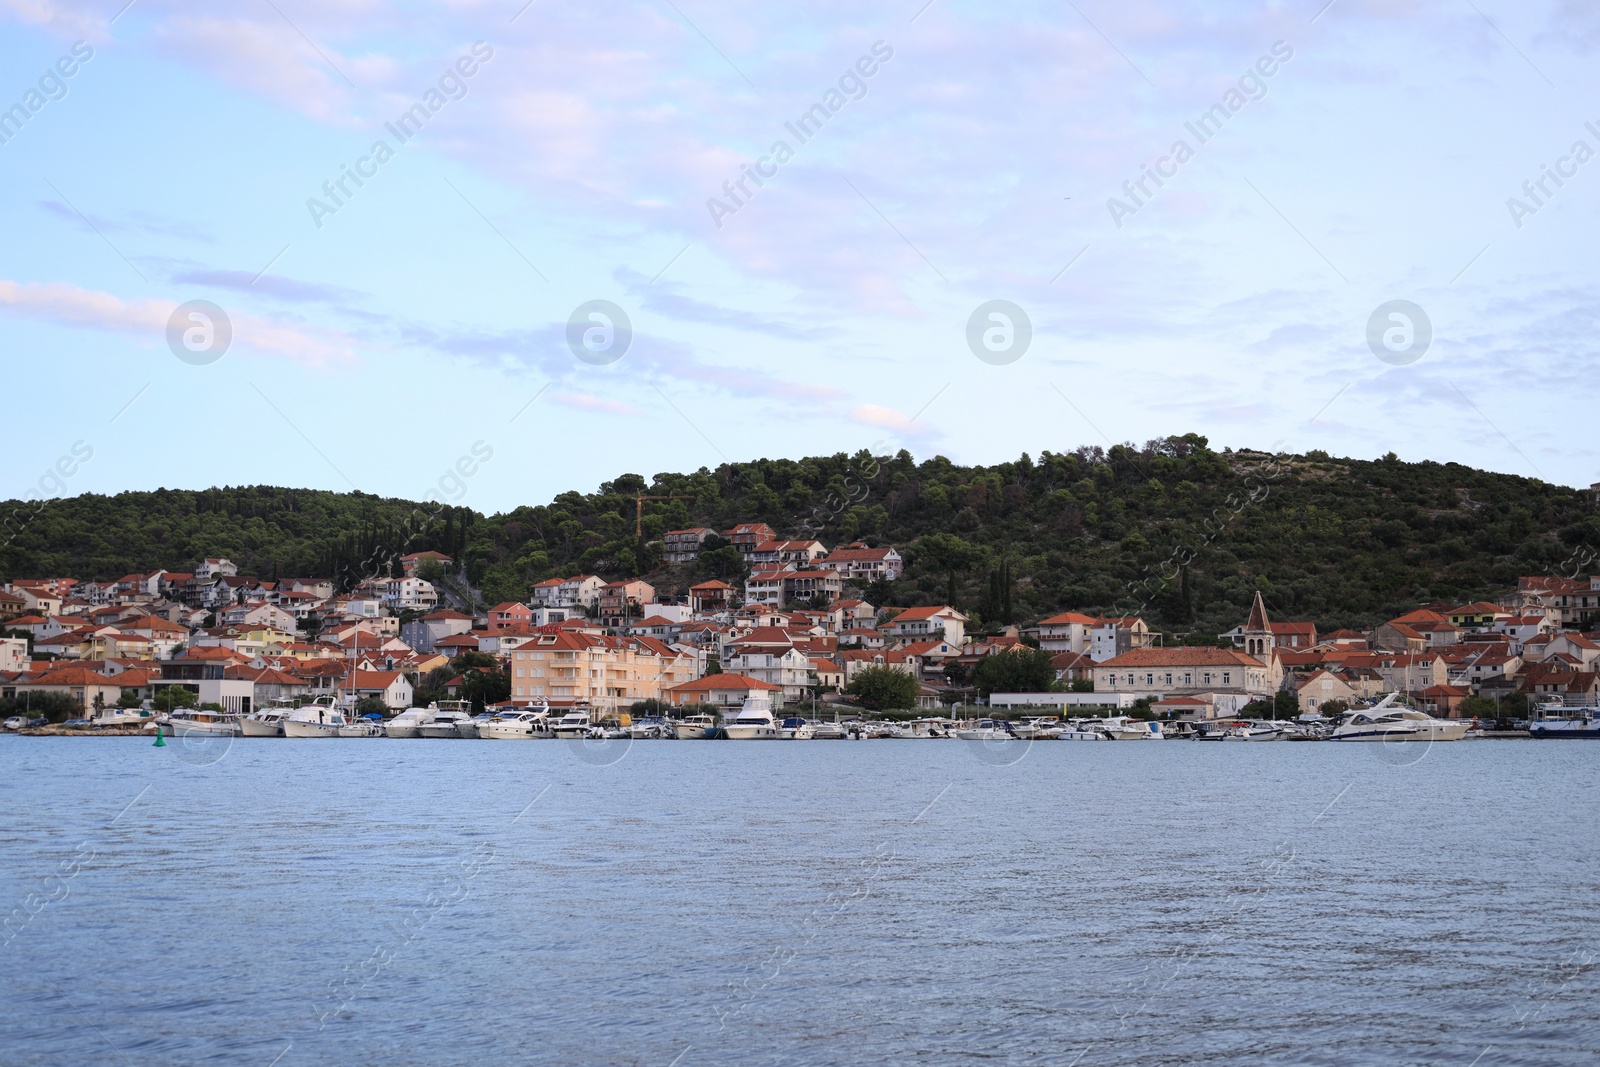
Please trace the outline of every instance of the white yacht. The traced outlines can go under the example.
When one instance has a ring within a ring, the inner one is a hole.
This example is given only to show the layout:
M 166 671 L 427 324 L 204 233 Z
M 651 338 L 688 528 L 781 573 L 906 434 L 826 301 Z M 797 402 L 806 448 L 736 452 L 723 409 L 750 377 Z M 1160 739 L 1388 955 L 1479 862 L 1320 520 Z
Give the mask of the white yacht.
M 1164 740 L 1160 722 L 1152 720 L 1147 721 L 1124 717 L 1117 725 L 1107 727 L 1112 740 Z
M 1529 724 L 1529 738 L 1540 739 L 1567 738 L 1572 739 L 1600 739 L 1600 707 L 1571 707 L 1559 704 L 1548 704 L 1539 706 Z
M 441 701 L 431 707 L 433 713 L 417 724 L 418 736 L 423 738 L 440 739 L 448 738 L 457 739 L 467 736 L 460 727 L 464 724 L 471 724 L 472 718 L 470 701 Z
M 824 740 L 839 740 L 846 739 L 847 733 L 843 726 L 837 723 L 829 722 L 818 722 L 812 724 L 813 730 L 812 735 L 813 739 Z
M 770 697 L 764 692 L 754 692 L 746 698 L 738 714 L 726 724 L 725 728 L 728 739 L 734 740 L 776 739 L 780 737 L 778 723 L 773 714 Z
M 284 736 L 292 738 L 339 737 L 341 729 L 348 725 L 347 719 L 332 697 L 320 697 L 316 702 L 294 709 L 283 720 Z
M 1022 740 L 1008 721 L 996 719 L 980 719 L 975 725 L 957 730 L 956 735 L 959 739 L 969 741 Z
M 390 719 L 385 725 L 385 733 L 392 738 L 415 738 L 420 736 L 418 729 L 421 723 L 437 711 L 436 704 L 425 708 L 412 708 L 404 711 Z
M 1057 737 L 1062 740 L 1085 741 L 1112 740 L 1111 736 L 1105 720 L 1097 719 L 1073 719 L 1068 722 Z
M 94 727 L 142 727 L 154 721 L 157 717 L 148 700 L 141 707 L 127 708 L 113 706 L 104 708 L 91 712 L 90 718 Z
M 191 708 L 174 709 L 166 719 L 170 736 L 235 736 L 241 733 L 240 716 L 230 713 Z
M 1394 705 L 1398 693 L 1391 693 L 1378 704 L 1370 708 L 1352 710 L 1330 736 L 1337 741 L 1454 741 L 1464 737 L 1470 724 L 1470 720 L 1442 720 L 1404 706 Z
M 678 739 L 706 739 L 716 728 L 716 720 L 714 716 L 709 714 L 698 714 L 678 721 L 673 725 Z
M 671 725 L 665 718 L 657 716 L 646 716 L 641 718 L 633 720 L 628 728 L 629 736 L 633 739 L 651 739 L 674 738 L 676 734 Z
M 287 702 L 276 702 L 260 707 L 241 718 L 242 735 L 248 737 L 284 737 L 283 721 L 293 709 Z
M 566 713 L 554 724 L 553 733 L 557 739 L 583 739 L 588 737 L 592 721 L 588 708 L 573 708 Z
M 358 738 L 385 737 L 386 733 L 381 715 L 365 715 L 348 720 L 345 726 L 341 727 L 338 732 L 338 736 L 345 738 Z
M 479 737 L 483 739 L 548 739 L 554 736 L 548 716 L 548 709 L 542 705 L 519 708 L 506 708 L 479 726 Z

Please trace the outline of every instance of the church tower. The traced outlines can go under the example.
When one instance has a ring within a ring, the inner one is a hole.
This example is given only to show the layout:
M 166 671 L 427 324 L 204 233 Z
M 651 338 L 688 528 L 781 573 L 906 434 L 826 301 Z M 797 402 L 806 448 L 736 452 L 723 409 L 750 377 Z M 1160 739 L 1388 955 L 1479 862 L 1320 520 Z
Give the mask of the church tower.
M 1263 598 L 1258 590 L 1255 595 L 1249 618 L 1243 629 L 1244 644 L 1246 653 L 1267 663 L 1272 658 L 1275 643 Z

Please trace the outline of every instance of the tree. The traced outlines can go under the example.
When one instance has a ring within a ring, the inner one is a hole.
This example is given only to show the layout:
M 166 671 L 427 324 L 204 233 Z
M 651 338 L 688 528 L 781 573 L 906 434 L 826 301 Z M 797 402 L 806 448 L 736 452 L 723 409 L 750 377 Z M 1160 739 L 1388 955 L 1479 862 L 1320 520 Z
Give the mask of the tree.
M 724 673 L 718 658 L 712 658 L 708 658 L 705 673 L 708 676 Z
M 632 716 L 641 717 L 665 716 L 670 714 L 672 707 L 665 701 L 655 698 L 646 698 L 648 699 L 633 702 L 629 709 Z
M 916 708 L 919 688 L 916 678 L 904 671 L 889 666 L 871 666 L 858 671 L 847 687 L 847 692 L 857 697 L 865 707 L 875 710 L 887 710 Z
M 973 680 L 981 697 L 986 697 L 995 692 L 1009 693 L 1024 692 L 1050 692 L 1059 689 L 1050 653 L 1041 650 L 1017 646 L 989 655 L 980 660 L 974 673 Z
M 187 708 L 196 706 L 197 699 L 194 693 L 180 685 L 170 685 L 159 688 L 156 692 L 153 699 L 153 706 L 160 711 L 169 712 L 177 708 Z
M 1095 691 L 1094 683 L 1092 679 L 1086 678 L 1078 678 L 1071 681 L 1068 687 L 1070 692 L 1091 692 Z

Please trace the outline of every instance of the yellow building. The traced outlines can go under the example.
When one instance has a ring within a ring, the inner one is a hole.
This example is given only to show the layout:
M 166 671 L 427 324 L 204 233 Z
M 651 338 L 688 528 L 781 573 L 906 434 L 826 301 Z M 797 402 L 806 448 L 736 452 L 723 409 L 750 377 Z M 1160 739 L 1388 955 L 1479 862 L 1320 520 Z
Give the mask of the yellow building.
M 570 631 L 532 636 L 510 654 L 512 700 L 518 702 L 543 702 L 566 705 L 585 701 L 598 711 L 614 713 L 625 709 L 635 701 L 665 698 L 665 690 L 693 678 L 696 660 L 651 637 L 608 637 Z

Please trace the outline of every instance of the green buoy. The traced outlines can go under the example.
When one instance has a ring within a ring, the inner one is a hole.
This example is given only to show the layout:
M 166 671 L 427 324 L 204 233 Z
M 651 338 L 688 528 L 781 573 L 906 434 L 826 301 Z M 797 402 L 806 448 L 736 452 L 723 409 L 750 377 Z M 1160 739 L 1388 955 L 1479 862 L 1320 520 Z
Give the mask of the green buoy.
M 156 735 L 156 739 L 153 747 L 166 747 L 160 727 L 158 724 Z

